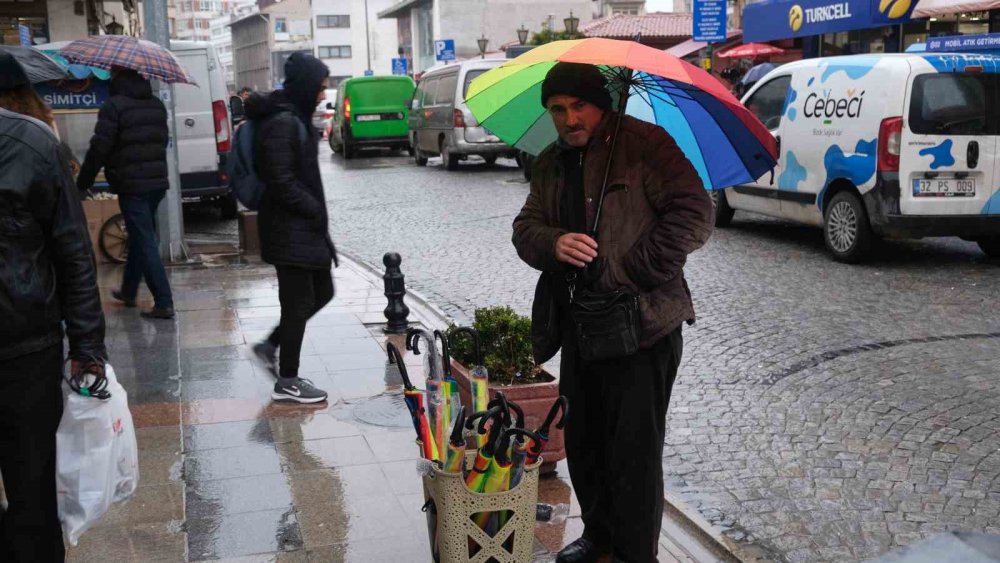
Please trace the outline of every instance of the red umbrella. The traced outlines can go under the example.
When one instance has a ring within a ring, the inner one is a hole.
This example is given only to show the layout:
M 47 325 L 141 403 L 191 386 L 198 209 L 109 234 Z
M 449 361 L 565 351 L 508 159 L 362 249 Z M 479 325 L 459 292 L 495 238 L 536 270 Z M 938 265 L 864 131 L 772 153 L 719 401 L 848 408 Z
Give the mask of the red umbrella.
M 134 70 L 147 79 L 154 79 L 169 83 L 181 83 L 196 84 L 194 80 L 171 52 L 157 44 L 130 36 L 114 35 L 104 35 L 75 40 L 60 49 L 57 54 L 72 62 L 106 69 L 121 68 Z
M 738 46 L 718 54 L 718 58 L 754 58 L 760 56 L 778 55 L 785 53 L 784 49 L 761 43 L 751 43 Z

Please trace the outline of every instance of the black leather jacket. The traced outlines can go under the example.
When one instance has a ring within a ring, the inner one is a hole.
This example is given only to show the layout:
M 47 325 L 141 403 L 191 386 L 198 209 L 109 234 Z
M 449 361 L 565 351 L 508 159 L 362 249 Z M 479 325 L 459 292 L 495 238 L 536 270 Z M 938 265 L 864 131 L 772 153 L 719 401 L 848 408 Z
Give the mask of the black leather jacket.
M 60 343 L 63 337 L 63 322 L 68 337 L 71 357 L 93 356 L 107 358 L 104 342 L 105 324 L 97 283 L 94 259 L 82 207 L 66 161 L 60 155 L 58 143 L 47 126 L 32 118 L 0 109 L 0 361 L 35 352 Z

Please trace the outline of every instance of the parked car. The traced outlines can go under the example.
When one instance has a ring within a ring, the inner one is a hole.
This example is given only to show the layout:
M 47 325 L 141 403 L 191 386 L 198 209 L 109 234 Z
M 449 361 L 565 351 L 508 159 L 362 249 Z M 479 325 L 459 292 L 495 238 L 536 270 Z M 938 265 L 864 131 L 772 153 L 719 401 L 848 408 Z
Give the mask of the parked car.
M 325 127 L 327 122 L 333 115 L 333 109 L 337 96 L 337 88 L 329 88 L 325 90 L 326 96 L 324 100 L 318 103 L 312 118 L 312 125 L 320 132 L 325 134 Z
M 728 226 L 736 209 L 750 211 L 822 227 L 827 247 L 837 261 L 855 262 L 863 258 L 875 237 L 916 238 L 931 236 L 956 236 L 975 241 L 990 257 L 1000 257 L 1000 172 L 996 168 L 1000 130 L 1000 57 L 985 55 L 919 54 L 886 54 L 810 59 L 784 65 L 763 76 L 742 102 L 767 126 L 778 141 L 780 157 L 773 176 L 769 174 L 753 183 L 712 193 L 717 203 L 717 226 Z
M 333 111 L 333 118 L 330 126 L 329 143 L 333 152 L 342 152 L 347 159 L 355 158 L 357 150 L 363 147 L 382 147 L 398 150 L 411 150 L 407 132 L 408 104 L 415 87 L 413 80 L 406 76 L 374 76 L 348 79 L 340 84 L 336 101 L 327 107 Z
M 414 148 L 414 155 L 417 165 L 426 166 L 428 157 L 440 155 L 446 168 L 451 171 L 457 169 L 459 161 L 467 159 L 471 155 L 478 155 L 492 165 L 499 157 L 516 158 L 517 150 L 509 146 L 479 124 L 465 103 L 465 96 L 472 81 L 477 77 L 507 61 L 503 59 L 477 59 L 433 69 L 426 72 L 416 89 L 412 100 L 409 123 L 411 144 Z

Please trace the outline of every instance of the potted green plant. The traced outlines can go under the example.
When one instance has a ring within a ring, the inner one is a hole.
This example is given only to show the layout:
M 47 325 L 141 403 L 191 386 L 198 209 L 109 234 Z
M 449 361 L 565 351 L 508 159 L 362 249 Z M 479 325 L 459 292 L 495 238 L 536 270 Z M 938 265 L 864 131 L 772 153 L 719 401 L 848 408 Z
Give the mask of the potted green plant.
M 550 374 L 533 361 L 532 352 L 530 318 L 518 314 L 506 306 L 476 309 L 472 326 L 479 334 L 483 363 L 489 373 L 489 394 L 492 399 L 499 390 L 510 400 L 518 404 L 525 412 L 525 426 L 532 431 L 542 424 L 559 394 L 558 378 Z M 471 382 L 468 369 L 475 365 L 476 349 L 472 339 L 455 333 L 457 326 L 453 325 L 447 330 L 452 358 L 452 370 L 458 383 L 462 403 L 471 410 Z M 544 462 L 541 468 L 542 473 L 552 472 L 557 462 L 566 458 L 563 431 L 552 426 L 549 440 L 542 454 Z

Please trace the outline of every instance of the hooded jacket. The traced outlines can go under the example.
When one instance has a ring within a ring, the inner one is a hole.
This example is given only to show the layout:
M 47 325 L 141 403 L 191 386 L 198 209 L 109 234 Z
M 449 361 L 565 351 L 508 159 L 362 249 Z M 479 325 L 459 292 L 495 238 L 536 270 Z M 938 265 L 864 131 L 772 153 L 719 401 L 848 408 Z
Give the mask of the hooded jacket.
M 270 264 L 315 269 L 329 269 L 337 254 L 329 234 L 329 219 L 318 162 L 318 134 L 311 124 L 311 118 L 322 83 L 330 72 L 318 59 L 297 53 L 292 55 L 285 67 L 286 77 L 284 89 L 266 95 L 254 94 L 245 103 L 247 117 L 256 122 L 254 149 L 258 174 L 265 184 L 258 213 L 258 224 L 262 259 Z M 304 127 L 307 132 L 307 142 L 302 144 L 300 131 Z
M 97 173 L 103 167 L 112 192 L 127 195 L 136 195 L 168 189 L 169 185 L 166 158 L 166 149 L 168 141 L 167 112 L 162 102 L 152 95 L 150 83 L 133 71 L 120 71 L 111 82 L 111 96 L 101 107 L 89 148 L 77 180 L 78 189 L 85 191 L 92 187 Z
M 597 238 L 598 247 L 597 274 L 592 288 L 597 291 L 629 289 L 639 294 L 641 323 L 641 347 L 649 348 L 685 321 L 694 323 L 695 313 L 683 272 L 688 254 L 701 247 L 711 237 L 713 206 L 697 172 L 667 132 L 657 126 L 625 115 L 616 146 Z M 531 187 L 526 203 L 513 223 L 513 243 L 520 257 L 531 267 L 563 277 L 570 267 L 555 259 L 555 244 L 559 237 L 568 232 L 560 215 L 560 200 L 566 182 L 561 157 L 567 149 L 559 143 L 554 143 L 540 154 L 533 165 Z M 617 114 L 608 111 L 588 145 L 583 162 L 583 176 L 587 226 L 593 225 L 611 144 L 611 138 Z M 546 319 L 533 318 L 533 324 L 546 325 Z M 535 307 L 532 317 L 539 317 L 545 311 Z
M 32 353 L 60 344 L 63 338 L 63 323 L 69 340 L 70 356 L 76 358 L 90 356 L 106 358 L 104 342 L 105 322 L 97 285 L 93 254 L 80 201 L 72 181 L 67 161 L 60 156 L 58 141 L 45 124 L 32 118 L 0 109 L 0 218 L 0 331 L 0 361 Z

